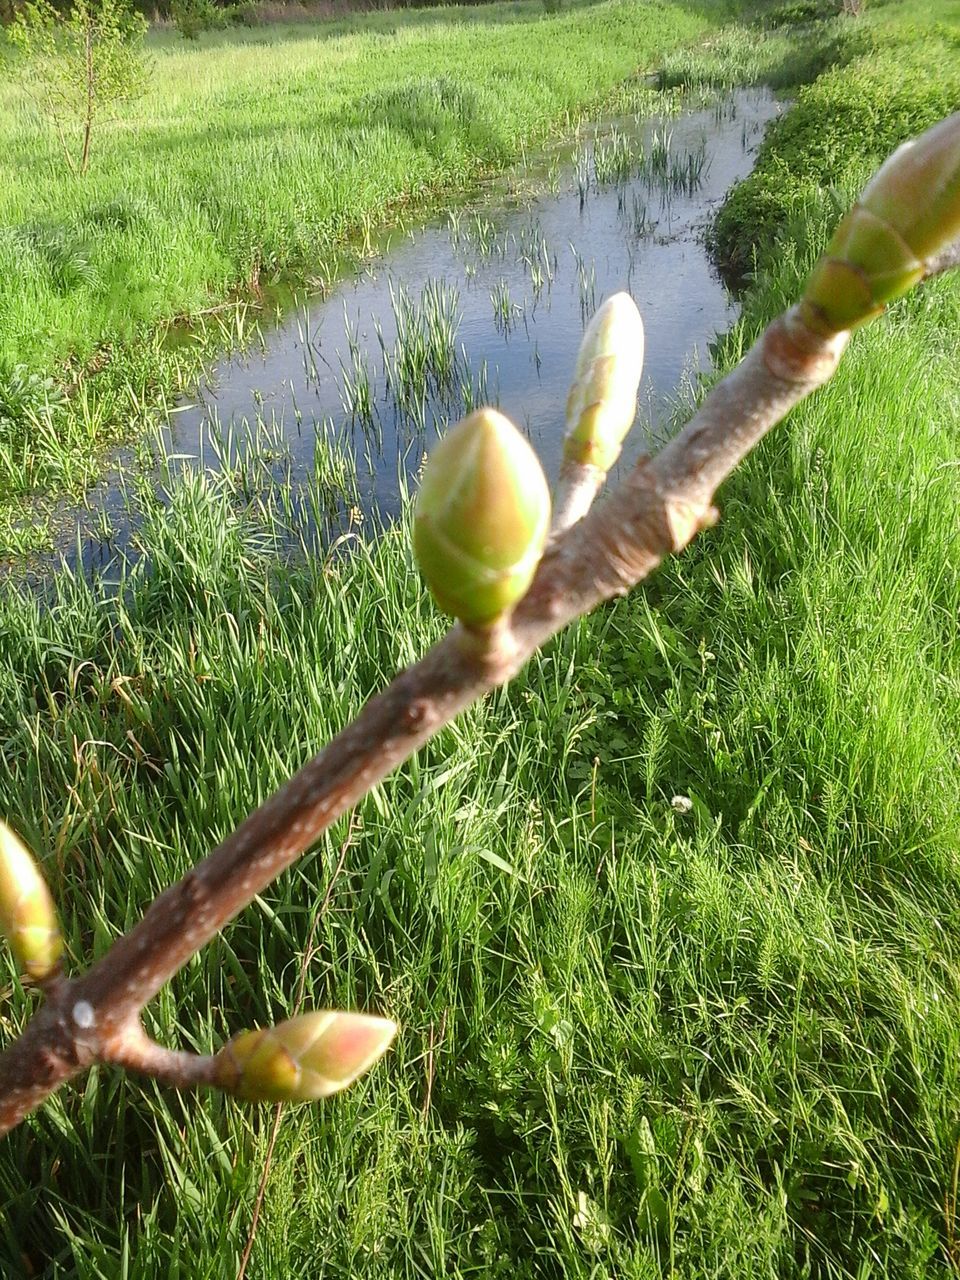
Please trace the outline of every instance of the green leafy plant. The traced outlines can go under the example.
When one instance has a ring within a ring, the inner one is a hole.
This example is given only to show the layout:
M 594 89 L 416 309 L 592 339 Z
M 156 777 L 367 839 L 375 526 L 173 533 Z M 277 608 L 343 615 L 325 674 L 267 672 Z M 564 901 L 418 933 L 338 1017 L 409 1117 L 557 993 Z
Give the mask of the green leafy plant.
M 52 122 L 68 165 L 73 172 L 84 174 L 89 166 L 94 127 L 122 104 L 138 96 L 144 89 L 146 65 L 141 46 L 147 23 L 125 0 L 76 0 L 64 18 L 48 0 L 26 0 L 9 29 L 8 38 L 21 53 L 20 74 L 25 88 L 41 112 Z
M 203 31 L 221 29 L 230 24 L 235 15 L 234 9 L 219 6 L 212 0 L 172 0 L 170 14 L 177 29 L 185 39 L 196 40 Z
M 52 437 L 57 433 L 58 418 L 66 403 L 66 395 L 53 379 L 30 371 L 24 365 L 15 365 L 8 373 L 0 366 L 0 495 L 16 489 L 18 476 L 32 473 L 33 467 L 26 461 L 34 442 Z
M 839 193 L 850 190 L 903 139 L 918 134 L 954 109 L 960 97 L 960 78 L 948 63 L 939 77 L 925 77 L 922 73 L 928 59 L 945 58 L 949 47 L 938 38 L 935 46 L 921 58 L 897 48 L 886 48 L 845 61 L 802 90 L 794 108 L 768 129 L 752 173 L 732 188 L 708 233 L 709 244 L 726 277 L 737 281 L 753 268 L 753 254 L 763 261 L 788 225 L 798 216 L 810 217 L 810 185 L 820 188 L 824 199 L 834 203 L 833 188 Z M 834 222 L 847 202 L 840 193 L 831 217 Z M 870 84 L 869 94 L 863 91 L 866 75 Z M 823 119 L 830 120 L 830 129 L 823 129 Z
M 65 403 L 65 396 L 53 379 L 29 371 L 24 365 L 17 365 L 6 375 L 0 368 L 0 435 L 10 433 L 21 423 L 49 417 L 53 411 Z

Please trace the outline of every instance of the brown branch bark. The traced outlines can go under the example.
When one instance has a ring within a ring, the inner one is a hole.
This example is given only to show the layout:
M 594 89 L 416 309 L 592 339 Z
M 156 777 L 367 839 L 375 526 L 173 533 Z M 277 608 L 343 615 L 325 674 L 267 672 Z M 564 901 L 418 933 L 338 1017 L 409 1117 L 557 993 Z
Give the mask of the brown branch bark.
M 0 1059 L 0 1133 L 8 1131 L 62 1083 L 95 1060 L 110 1061 L 152 1073 L 175 1084 L 200 1082 L 209 1060 L 161 1049 L 145 1038 L 138 1013 L 180 967 L 373 786 L 469 704 L 514 675 L 536 649 L 569 622 L 609 598 L 625 593 L 714 519 L 713 492 L 752 447 L 791 407 L 832 375 L 848 335 L 826 338 L 807 328 L 795 308 L 770 326 L 740 366 L 713 388 L 687 427 L 652 460 L 640 463 L 616 492 L 551 544 L 528 593 L 503 629 L 487 644 L 458 626 L 366 706 L 357 718 L 200 864 L 153 902 L 138 925 L 121 939 L 85 974 L 56 986 L 45 1006 Z
M 588 512 L 605 482 L 607 473 L 593 466 L 565 460 L 562 466 L 553 503 L 553 515 L 551 527 L 551 539 L 555 540 L 564 532 L 582 519 Z
M 924 279 L 928 280 L 947 271 L 957 268 L 960 264 L 960 238 L 944 249 L 934 257 L 928 260 L 926 264 Z
M 213 1084 L 215 1080 L 215 1056 L 170 1049 L 159 1044 L 147 1036 L 139 1022 L 134 1020 L 102 1042 L 101 1059 L 135 1072 L 146 1075 L 177 1088 L 187 1088 Z

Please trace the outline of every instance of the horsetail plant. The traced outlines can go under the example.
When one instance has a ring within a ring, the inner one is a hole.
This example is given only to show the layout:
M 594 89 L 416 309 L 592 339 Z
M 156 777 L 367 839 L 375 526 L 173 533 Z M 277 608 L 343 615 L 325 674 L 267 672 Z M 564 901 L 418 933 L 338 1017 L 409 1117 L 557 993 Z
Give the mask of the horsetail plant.
M 97 1061 L 137 1070 L 180 1088 L 203 1084 L 252 1098 L 318 1098 L 345 1086 L 380 1058 L 396 1031 L 389 1018 L 328 1011 L 302 1015 L 271 1029 L 241 1033 L 215 1056 L 166 1049 L 146 1036 L 140 1013 L 166 982 L 328 828 L 384 777 L 480 696 L 508 681 L 554 633 L 598 604 L 628 591 L 715 519 L 714 491 L 750 450 L 792 407 L 832 376 L 852 330 L 916 282 L 960 263 L 960 112 L 891 156 L 838 230 L 797 304 L 772 322 L 737 368 L 713 386 L 686 427 L 652 459 L 642 459 L 607 500 L 590 508 L 633 417 L 643 331 L 625 295 L 610 300 L 586 333 L 569 404 L 568 465 L 594 468 L 599 478 L 586 497 L 571 502 L 569 476 L 561 479 L 551 541 L 543 550 L 550 510 L 545 482 L 530 448 L 505 418 L 489 409 L 470 414 L 435 450 L 423 480 L 415 530 L 416 555 L 437 600 L 460 620 L 421 660 L 408 667 L 320 752 L 209 855 L 150 905 L 141 921 L 76 978 L 61 974 L 59 933 L 51 900 L 29 853 L 5 828 L 0 843 L 0 921 L 21 967 L 44 988 L 45 1001 L 19 1037 L 0 1056 L 0 1133 L 10 1130 L 66 1081 Z

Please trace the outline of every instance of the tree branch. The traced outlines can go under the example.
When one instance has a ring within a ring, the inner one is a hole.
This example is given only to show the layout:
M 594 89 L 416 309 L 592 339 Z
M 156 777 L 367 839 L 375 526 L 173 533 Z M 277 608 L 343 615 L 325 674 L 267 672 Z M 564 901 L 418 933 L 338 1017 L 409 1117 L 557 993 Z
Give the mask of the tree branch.
M 927 261 L 925 270 L 924 279 L 929 280 L 940 274 L 960 266 L 960 239 L 957 239 L 934 257 Z
M 209 1081 L 209 1059 L 163 1049 L 146 1038 L 139 1023 L 139 1012 L 184 963 L 382 778 L 479 696 L 510 679 L 537 648 L 572 620 L 609 598 L 625 593 L 716 518 L 711 503 L 716 487 L 785 412 L 832 375 L 848 335 L 825 337 L 808 328 L 795 307 L 772 324 L 739 367 L 713 388 L 687 427 L 651 461 L 642 461 L 616 492 L 550 546 L 528 592 L 506 624 L 487 642 L 457 625 L 419 662 L 401 673 L 385 691 L 368 702 L 358 717 L 201 863 L 154 901 L 137 927 L 117 941 L 87 973 L 59 985 L 17 1042 L 0 1055 L 0 1133 L 6 1132 L 68 1078 L 96 1060 L 117 1062 L 176 1084 Z

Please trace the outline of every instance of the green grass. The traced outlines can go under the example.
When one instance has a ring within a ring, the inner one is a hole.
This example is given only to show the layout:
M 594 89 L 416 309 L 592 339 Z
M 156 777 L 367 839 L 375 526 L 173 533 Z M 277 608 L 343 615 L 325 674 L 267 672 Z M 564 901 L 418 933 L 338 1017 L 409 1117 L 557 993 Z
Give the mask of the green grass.
M 403 1027 L 395 1052 L 347 1096 L 285 1115 L 248 1274 L 259 1277 L 529 1277 L 850 1280 L 949 1278 L 960 1268 L 949 1205 L 960 1126 L 960 524 L 959 283 L 944 277 L 856 336 L 835 380 L 777 430 L 722 491 L 723 522 L 641 591 L 569 629 L 510 688 L 471 710 L 382 787 L 190 965 L 148 1010 L 149 1028 L 165 1041 L 204 1048 L 291 1009 L 307 944 L 306 1002 L 353 1004 L 393 1014 Z M 328 558 L 309 540 L 300 554 L 283 503 L 237 473 L 175 485 L 169 507 L 152 506 L 141 538 L 151 560 L 118 589 L 59 576 L 42 602 L 6 589 L 0 603 L 0 790 L 12 818 L 45 858 L 75 958 L 101 952 L 156 891 L 207 849 L 442 629 L 411 564 L 407 524 Z M 235 1277 L 264 1160 L 273 1112 L 206 1095 L 182 1098 L 105 1070 L 60 1095 L 0 1147 L 0 1273 L 82 1277 Z M 874 158 L 871 128 L 845 131 L 841 160 L 825 169 L 821 130 L 779 130 L 761 158 L 761 180 L 787 159 L 804 174 L 772 240 L 761 240 L 741 322 L 720 347 L 724 367 L 791 296 L 836 216 L 838 198 Z M 909 4 L 876 5 L 867 16 L 877 47 L 853 62 L 857 102 L 874 102 L 885 129 L 893 38 L 908 66 L 935 50 L 926 91 L 934 104 L 960 60 L 935 23 L 956 16 L 956 0 L 941 0 L 927 26 L 911 21 Z M 12 1034 L 30 1007 L 5 959 L 4 1034 Z M 800 98 L 799 119 L 837 95 L 832 71 Z M 344 841 L 347 862 L 318 921 L 318 909 Z M 764 43 L 743 29 L 728 39 L 765 58 Z M 332 464 L 323 465 L 312 506 L 324 510 Z
M 9 514 L 25 491 L 75 492 L 96 476 L 103 447 L 143 426 L 179 388 L 197 376 L 205 356 L 242 334 L 227 314 L 206 322 L 202 313 L 232 297 L 251 301 L 280 278 L 289 283 L 329 274 L 351 235 L 363 240 L 383 220 L 463 191 L 519 155 L 522 147 L 571 124 L 617 90 L 624 101 L 644 88 L 636 75 L 654 67 L 665 50 L 706 31 L 727 8 L 725 0 L 606 0 L 546 14 L 539 0 L 361 16 L 336 23 L 213 33 L 187 44 L 171 33 L 151 36 L 149 91 L 118 120 L 99 127 L 90 174 L 77 178 L 67 172 L 50 130 L 37 119 L 12 73 L 0 79 L 0 393 L 18 371 L 56 378 L 70 393 L 41 437 L 28 414 L 11 415 L 0 431 L 0 499 Z M 185 326 L 184 341 L 165 342 L 172 325 Z
M 783 226 L 795 215 L 801 224 L 820 221 L 810 202 L 822 206 L 824 195 L 834 189 L 840 193 L 827 216 L 835 221 L 869 175 L 898 144 L 960 108 L 960 2 L 940 0 L 925 23 L 903 21 L 893 6 L 868 7 L 864 16 L 843 39 L 826 42 L 837 64 L 799 91 L 797 104 L 767 135 L 755 169 L 727 201 L 712 231 L 712 246 L 721 265 L 735 278 L 752 270 L 757 256 L 769 252 Z M 700 73 L 708 80 L 712 71 L 722 79 L 729 62 L 719 60 Z M 764 44 L 775 51 L 776 40 Z

